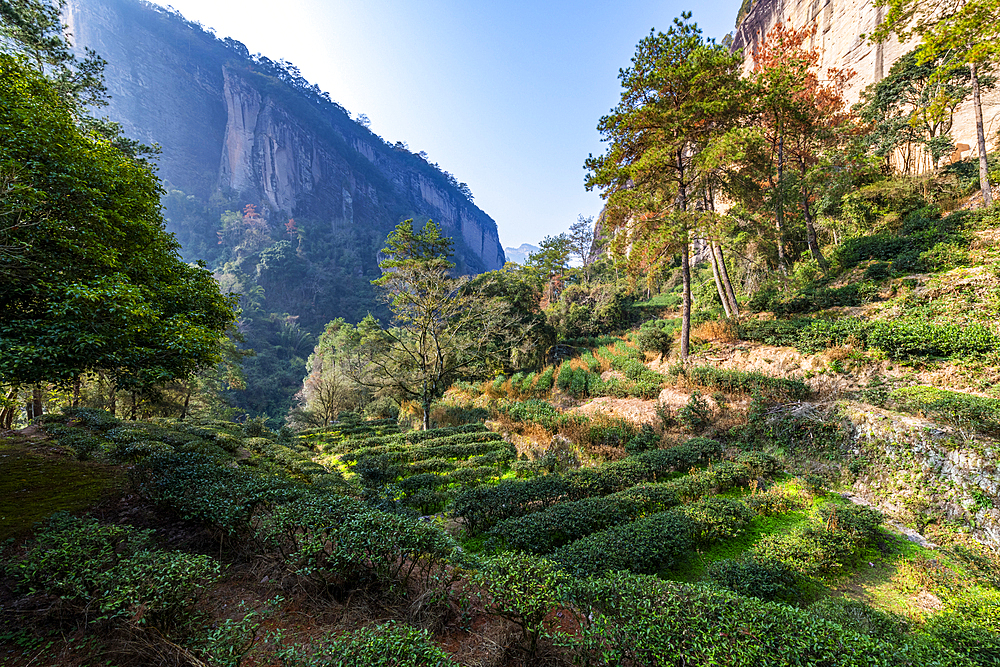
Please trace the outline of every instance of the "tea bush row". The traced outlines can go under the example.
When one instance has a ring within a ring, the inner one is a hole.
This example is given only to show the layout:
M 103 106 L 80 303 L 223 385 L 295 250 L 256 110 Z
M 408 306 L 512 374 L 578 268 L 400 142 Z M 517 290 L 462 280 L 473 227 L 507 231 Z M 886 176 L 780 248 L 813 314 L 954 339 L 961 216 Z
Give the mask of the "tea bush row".
M 864 348 L 878 348 L 892 358 L 899 359 L 915 357 L 981 356 L 996 352 L 1000 347 L 1000 337 L 989 327 L 980 323 L 962 324 L 936 324 L 920 320 L 868 321 L 855 318 L 845 318 L 836 320 L 822 320 L 804 319 L 766 322 L 749 321 L 739 324 L 740 339 L 757 341 L 772 345 L 794 347 L 805 354 L 812 354 L 834 346 L 851 344 Z
M 378 457 L 390 462 L 414 462 L 433 457 L 455 458 L 463 456 L 463 452 L 470 451 L 481 444 L 486 446 L 481 450 L 472 453 L 482 453 L 498 448 L 503 440 L 500 434 L 488 431 L 462 433 L 424 440 L 417 443 L 405 443 L 397 445 L 386 445 L 375 447 L 367 446 L 344 454 L 339 457 L 342 462 L 351 463 L 370 458 Z
M 630 665 L 723 665 L 738 667 L 886 667 L 921 665 L 944 667 L 972 667 L 975 663 L 953 651 L 950 647 L 918 636 L 881 641 L 795 607 L 743 597 L 713 588 L 681 584 L 624 572 L 613 572 L 601 578 L 578 581 L 571 594 L 576 604 L 586 611 L 580 641 L 573 646 L 579 663 Z
M 405 588 L 409 582 L 419 580 L 425 584 L 448 563 L 468 565 L 470 561 L 451 538 L 431 524 L 409 517 L 377 510 L 358 500 L 326 494 L 310 493 L 292 501 L 277 505 L 262 517 L 256 529 L 256 538 L 265 552 L 277 554 L 286 573 L 324 589 L 347 590 L 376 586 Z
M 341 453 L 353 452 L 361 455 L 382 453 L 388 451 L 403 449 L 428 441 L 460 434 L 480 433 L 488 431 L 484 424 L 479 423 L 450 427 L 445 427 L 420 431 L 412 431 L 352 439 L 347 439 L 336 445 Z
M 961 426 L 971 426 L 975 429 L 993 433 L 1000 433 L 1000 400 L 961 393 L 925 386 L 913 386 L 895 389 L 888 394 L 893 407 L 914 413 L 922 414 L 930 418 L 936 418 Z
M 722 369 L 711 366 L 697 366 L 688 369 L 678 368 L 672 369 L 672 372 L 683 375 L 690 384 L 707 389 L 729 393 L 758 394 L 772 401 L 782 401 L 799 399 L 807 397 L 811 390 L 801 381 L 769 376 L 759 372 Z
M 576 470 L 561 474 L 551 474 L 524 480 L 503 480 L 496 486 L 474 488 L 462 492 L 456 497 L 453 507 L 454 515 L 463 518 L 468 529 L 473 532 L 485 531 L 500 521 L 541 510 L 557 502 L 606 495 L 645 482 L 654 482 L 667 476 L 673 471 L 675 459 L 665 450 L 656 450 L 642 453 L 596 467 Z
M 464 462 L 459 459 L 474 460 L 468 465 L 481 465 L 489 461 L 498 466 L 508 465 L 516 456 L 516 451 L 513 445 L 502 440 L 490 440 L 485 442 L 446 446 L 426 452 L 414 454 L 415 461 L 409 462 L 397 452 L 375 456 L 367 456 L 359 460 L 351 469 L 360 479 L 364 485 L 369 487 L 382 485 L 415 474 L 433 471 L 442 472 L 457 468 Z M 397 463 L 402 459 L 404 463 Z
M 446 652 L 434 644 L 428 631 L 390 622 L 384 624 L 359 628 L 340 635 L 330 635 L 309 646 L 301 645 L 281 646 L 276 654 L 283 667 L 449 667 L 457 665 Z
M 740 484 L 745 484 L 754 475 L 748 467 L 739 475 L 725 475 L 726 466 L 722 475 L 715 469 L 691 473 L 690 477 L 697 480 L 681 478 L 657 484 L 642 484 L 605 496 L 558 503 L 541 511 L 502 521 L 489 531 L 492 539 L 506 548 L 538 554 L 547 554 L 562 546 L 598 531 L 632 521 L 644 515 L 664 511 L 681 503 L 681 493 L 690 501 L 701 497 L 694 494 L 720 493 Z
M 639 574 L 650 574 L 679 565 L 690 555 L 695 546 L 706 546 L 717 540 L 736 537 L 746 529 L 756 514 L 737 499 L 706 498 L 701 500 L 588 535 L 555 551 L 550 558 L 577 577 L 597 575 L 610 571 L 625 570 Z
M 755 312 L 770 311 L 779 317 L 795 314 L 809 313 L 834 307 L 848 307 L 859 306 L 872 300 L 878 291 L 878 286 L 874 281 L 867 280 L 837 288 L 807 287 L 790 297 L 784 297 L 776 290 L 761 290 L 755 293 L 748 303 L 748 307 Z

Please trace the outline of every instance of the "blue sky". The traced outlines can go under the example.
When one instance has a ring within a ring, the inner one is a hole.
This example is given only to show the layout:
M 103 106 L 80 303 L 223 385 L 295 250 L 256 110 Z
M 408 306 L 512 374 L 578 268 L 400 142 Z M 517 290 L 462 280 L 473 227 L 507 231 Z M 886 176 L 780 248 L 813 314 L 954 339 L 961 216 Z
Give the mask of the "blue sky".
M 331 97 L 354 114 L 367 114 L 373 131 L 391 142 L 405 141 L 413 152 L 426 151 L 430 160 L 469 184 L 478 205 L 496 220 L 503 245 L 515 246 L 564 231 L 581 215 L 597 215 L 602 203 L 597 192 L 585 192 L 583 163 L 587 156 L 605 151 L 595 125 L 616 103 L 619 96 L 618 70 L 629 65 L 636 43 L 652 29 L 663 30 L 683 11 L 690 10 L 705 35 L 719 40 L 733 28 L 740 0 L 716 1 L 700 7 L 669 0 L 637 0 L 558 2 L 455 0 L 171 0 L 172 6 L 186 16 L 273 59 L 284 58 L 298 66 L 306 78 L 330 93 Z

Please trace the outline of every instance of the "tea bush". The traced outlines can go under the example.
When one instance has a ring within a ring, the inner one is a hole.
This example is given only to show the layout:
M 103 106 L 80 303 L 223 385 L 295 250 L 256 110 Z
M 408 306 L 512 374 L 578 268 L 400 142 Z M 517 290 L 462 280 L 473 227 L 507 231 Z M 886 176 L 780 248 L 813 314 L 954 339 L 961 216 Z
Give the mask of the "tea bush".
M 561 474 L 551 474 L 524 480 L 503 480 L 496 486 L 468 489 L 458 494 L 452 508 L 453 515 L 464 519 L 467 530 L 474 532 L 487 530 L 500 521 L 542 510 L 554 503 L 610 494 L 638 484 L 666 477 L 673 470 L 672 459 L 665 450 L 654 450 L 592 468 L 585 468 Z
M 667 484 L 639 485 L 607 496 L 558 503 L 544 510 L 527 515 L 502 521 L 489 532 L 493 540 L 508 549 L 544 555 L 592 533 L 635 520 L 643 515 L 663 511 L 677 505 L 679 501 L 675 492 Z
M 575 647 L 575 659 L 582 664 L 647 665 L 725 665 L 729 667 L 898 667 L 917 665 L 970 667 L 974 664 L 946 646 L 909 638 L 896 642 L 880 642 L 809 613 L 784 604 L 765 602 L 710 588 L 663 581 L 655 577 L 617 572 L 579 583 L 572 596 L 576 604 L 587 610 L 581 640 Z
M 721 369 L 710 366 L 700 366 L 687 369 L 678 369 L 691 384 L 702 388 L 730 393 L 741 393 L 745 394 L 756 393 L 772 401 L 780 401 L 805 398 L 809 395 L 810 391 L 807 385 L 800 381 L 773 377 L 754 371 L 744 371 Z
M 698 525 L 678 510 L 668 510 L 625 524 L 591 534 L 557 550 L 551 556 L 552 560 L 575 576 L 581 577 L 619 570 L 626 570 L 637 573 L 653 573 L 661 569 L 674 567 L 686 559 L 694 545 Z
M 496 556 L 483 563 L 482 569 L 473 575 L 472 581 L 481 588 L 485 613 L 508 619 L 518 625 L 527 644 L 528 656 L 535 656 L 538 641 L 545 630 L 545 620 L 559 605 L 562 600 L 564 587 L 569 579 L 551 562 L 525 555 L 508 553 Z
M 131 477 L 141 495 L 153 501 L 171 508 L 181 518 L 213 526 L 231 537 L 246 536 L 254 513 L 277 503 L 289 501 L 302 496 L 306 491 L 304 486 L 279 477 L 258 474 L 254 469 L 244 467 L 234 468 L 221 465 L 215 459 L 198 454 L 163 453 L 149 456 L 131 471 Z
M 896 408 L 938 419 L 961 426 L 971 426 L 975 429 L 993 433 L 1000 433 L 1000 400 L 972 395 L 924 386 L 910 386 L 896 389 L 888 393 L 888 398 Z
M 79 614 L 90 622 L 107 620 L 151 625 L 161 630 L 168 630 L 185 623 L 188 609 L 220 574 L 221 566 L 209 556 L 158 550 L 153 543 L 153 531 L 118 525 L 102 525 L 94 518 L 79 518 L 60 513 L 53 516 L 27 545 L 24 554 L 5 565 L 6 572 L 32 593 L 46 593 L 57 596 L 72 605 Z
M 737 500 L 721 498 L 704 498 L 696 502 L 684 505 L 680 509 L 686 516 L 696 523 L 695 540 L 701 544 L 706 545 L 718 540 L 736 537 L 743 532 L 756 515 L 746 504 Z
M 782 561 L 746 554 L 737 559 L 725 559 L 711 563 L 706 570 L 706 578 L 713 583 L 740 595 L 768 601 L 777 601 L 791 603 L 799 601 L 802 597 L 799 580 L 796 572 Z
M 937 324 L 920 320 L 868 321 L 855 318 L 843 318 L 838 320 L 817 320 L 805 319 L 767 322 L 749 320 L 740 324 L 739 334 L 742 339 L 757 341 L 772 345 L 794 347 L 806 354 L 812 354 L 834 346 L 850 344 L 863 348 L 878 348 L 894 359 L 934 356 L 947 357 L 980 357 L 995 352 L 1000 346 L 1000 336 L 987 326 L 979 323 L 965 324 Z
M 284 572 L 323 588 L 353 589 L 374 586 L 404 589 L 411 580 L 426 582 L 447 563 L 465 564 L 469 561 L 450 537 L 430 524 L 411 518 L 374 509 L 359 500 L 316 493 L 274 507 L 260 520 L 255 537 L 265 550 L 279 554 Z
M 909 624 L 906 620 L 869 606 L 862 602 L 844 597 L 827 596 L 812 604 L 807 608 L 811 614 L 838 624 L 847 629 L 887 642 L 898 642 L 904 639 L 904 634 Z
M 845 568 L 856 561 L 855 542 L 851 535 L 844 531 L 830 530 L 823 526 L 812 525 L 795 529 L 789 533 L 765 536 L 752 548 L 751 554 L 764 559 L 779 561 L 807 576 L 835 576 L 843 572 Z
M 340 635 L 329 635 L 317 644 L 284 646 L 276 652 L 283 667 L 451 667 L 457 665 L 446 652 L 434 644 L 428 631 L 390 622 L 380 625 L 359 628 Z

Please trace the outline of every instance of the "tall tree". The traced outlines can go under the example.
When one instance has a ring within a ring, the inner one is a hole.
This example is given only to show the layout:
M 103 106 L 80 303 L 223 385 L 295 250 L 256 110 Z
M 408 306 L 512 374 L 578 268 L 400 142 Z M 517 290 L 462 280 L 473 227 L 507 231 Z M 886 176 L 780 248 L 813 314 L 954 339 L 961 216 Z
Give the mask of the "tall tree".
M 164 231 L 159 204 L 160 184 L 149 167 L 129 156 L 107 139 L 97 138 L 78 127 L 58 87 L 15 57 L 0 53 L 0 172 L 17 175 L 17 187 L 2 206 L 13 219 L 33 222 L 2 229 L 1 245 L 20 249 L 0 266 L 0 382 L 27 384 L 58 381 L 69 382 L 90 369 L 107 371 L 122 388 L 142 389 L 189 374 L 220 359 L 220 335 L 234 319 L 234 302 L 221 294 L 208 269 L 180 261 L 177 241 Z
M 585 279 L 589 281 L 591 265 L 599 258 L 603 250 L 603 239 L 599 227 L 594 221 L 594 216 L 585 217 L 581 214 L 576 222 L 571 225 L 568 236 L 571 253 L 579 258 Z
M 380 265 L 384 273 L 375 282 L 393 314 L 393 327 L 382 330 L 371 316 L 357 326 L 365 331 L 358 345 L 363 362 L 356 367 L 353 377 L 374 389 L 394 392 L 401 399 L 416 401 L 421 407 L 423 429 L 430 428 L 431 403 L 443 394 L 455 379 L 473 370 L 494 345 L 496 331 L 512 322 L 506 308 L 497 301 L 482 297 L 470 287 L 468 278 L 454 278 L 449 274 L 455 265 L 448 260 L 453 248 L 452 239 L 442 236 L 439 226 L 430 221 L 419 231 L 415 230 L 411 219 L 398 225 L 388 238 Z
M 619 71 L 623 89 L 620 103 L 597 126 L 609 146 L 606 155 L 587 159 L 587 189 L 598 187 L 607 201 L 605 219 L 610 230 L 615 230 L 614 246 L 619 254 L 628 254 L 633 273 L 661 265 L 680 253 L 684 288 L 681 355 L 685 360 L 689 352 L 691 293 L 689 245 L 702 219 L 690 204 L 698 188 L 704 186 L 705 173 L 700 162 L 701 153 L 714 138 L 724 133 L 739 112 L 743 87 L 739 76 L 740 56 L 710 41 L 706 42 L 696 24 L 688 22 L 691 13 L 683 13 L 665 33 L 653 32 L 639 43 L 630 68 Z
M 990 207 L 993 202 L 992 191 L 988 176 L 987 150 L 981 98 L 981 76 L 1000 62 L 1000 0 L 876 0 L 876 6 L 889 8 L 883 20 L 871 36 L 871 40 L 876 42 L 884 40 L 894 32 L 902 43 L 914 35 L 922 40 L 917 56 L 918 63 L 929 62 L 942 55 L 949 55 L 935 71 L 934 81 L 947 79 L 954 67 L 954 60 L 969 68 L 970 86 L 975 117 L 979 160 L 980 183 L 985 205 Z

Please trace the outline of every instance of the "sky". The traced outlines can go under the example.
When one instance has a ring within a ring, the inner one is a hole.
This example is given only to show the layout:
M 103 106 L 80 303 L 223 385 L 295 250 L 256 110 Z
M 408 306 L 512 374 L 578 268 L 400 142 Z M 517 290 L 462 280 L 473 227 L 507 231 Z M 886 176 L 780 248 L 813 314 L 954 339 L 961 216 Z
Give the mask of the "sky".
M 217 36 L 238 39 L 252 52 L 294 63 L 309 82 L 317 84 L 354 115 L 367 114 L 373 131 L 390 142 L 405 141 L 412 152 L 427 151 L 428 159 L 470 186 L 478 206 L 496 220 L 502 245 L 514 247 L 564 232 L 580 215 L 597 217 L 603 205 L 599 193 L 585 191 L 583 165 L 588 155 L 606 152 L 596 124 L 620 99 L 619 69 L 628 67 L 636 45 L 651 29 L 666 30 L 675 17 L 690 9 L 706 36 L 720 40 L 733 29 L 740 0 L 714 0 L 696 8 L 676 0 L 493 0 L 171 0 L 172 6 L 187 18 L 214 30 Z

